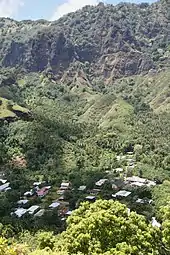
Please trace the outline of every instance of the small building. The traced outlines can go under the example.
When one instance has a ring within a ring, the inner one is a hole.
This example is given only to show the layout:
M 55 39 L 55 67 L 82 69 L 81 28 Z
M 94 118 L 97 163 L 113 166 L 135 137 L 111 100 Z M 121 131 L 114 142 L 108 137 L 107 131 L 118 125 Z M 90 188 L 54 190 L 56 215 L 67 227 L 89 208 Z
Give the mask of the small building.
M 33 196 L 34 194 L 35 193 L 31 190 L 32 191 L 28 191 L 24 193 L 24 196 L 29 197 Z
M 143 204 L 152 204 L 153 202 L 153 200 L 151 199 L 145 198 L 147 199 L 142 199 L 138 198 L 136 201 L 136 203 Z
M 42 198 L 47 195 L 49 191 L 49 187 L 43 187 L 43 188 L 38 190 L 37 193 L 38 197 Z
M 42 209 L 38 211 L 34 216 L 35 217 L 42 217 L 44 215 L 45 211 L 45 209 Z
M 27 204 L 29 200 L 25 199 L 26 200 L 22 199 L 24 200 L 20 200 L 16 203 L 19 205 L 23 205 Z
M 86 199 L 87 200 L 91 202 L 95 202 L 96 198 L 95 196 L 87 196 Z
M 0 179 L 0 181 L 3 185 L 4 184 L 8 181 L 5 179 Z
M 46 183 L 45 181 L 37 181 L 33 183 L 33 186 L 36 187 Z
M 133 176 L 131 177 L 127 177 L 126 180 L 127 182 L 131 183 L 132 186 L 143 186 L 145 185 L 149 187 L 151 186 L 155 186 L 156 184 L 155 182 L 144 178 L 141 178 L 137 176 Z
M 4 191 L 8 188 L 9 188 L 10 183 L 8 183 L 10 182 L 6 183 L 0 186 L 0 191 Z
M 30 215 L 32 215 L 38 211 L 40 207 L 36 205 L 32 206 L 27 210 Z
M 64 180 L 61 184 L 60 189 L 63 190 L 68 190 L 70 187 L 70 182 L 64 182 Z
M 20 218 L 25 214 L 27 213 L 27 209 L 22 208 L 18 208 L 13 214 L 14 214 L 18 217 Z
M 121 190 L 115 194 L 112 194 L 112 197 L 115 198 L 126 198 L 132 193 L 130 191 L 122 190 Z
M 12 188 L 11 187 L 7 187 L 4 191 L 6 192 L 10 190 L 12 190 Z
M 77 189 L 80 191 L 85 191 L 86 190 L 86 186 L 81 186 Z
M 104 183 L 109 179 L 101 179 L 94 184 L 99 187 L 100 187 L 104 185 Z
M 60 204 L 59 202 L 53 202 L 49 207 L 50 208 L 54 208 L 52 209 L 57 208 L 61 205 Z

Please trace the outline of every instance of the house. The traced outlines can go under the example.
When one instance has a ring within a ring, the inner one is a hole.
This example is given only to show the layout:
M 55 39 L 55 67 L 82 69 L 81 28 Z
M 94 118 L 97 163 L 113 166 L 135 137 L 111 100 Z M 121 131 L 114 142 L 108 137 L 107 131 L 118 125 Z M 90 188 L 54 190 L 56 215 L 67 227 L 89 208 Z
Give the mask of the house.
M 152 204 L 153 200 L 151 199 L 142 199 L 138 198 L 136 201 L 136 203 L 143 204 Z
M 5 192 L 11 190 L 12 188 L 11 187 L 8 187 L 4 190 Z
M 86 190 L 86 186 L 81 186 L 77 189 L 80 191 L 85 191 Z
M 161 226 L 161 224 L 157 221 L 155 217 L 152 217 L 152 222 L 151 223 L 153 227 L 156 227 L 160 228 Z
M 63 181 L 61 184 L 60 189 L 63 190 L 68 190 L 70 187 L 70 183 L 68 182 Z
M 26 211 L 31 215 L 32 215 L 38 211 L 40 207 L 36 205 L 32 206 Z
M 14 213 L 11 214 L 14 214 L 18 217 L 20 218 L 25 214 L 27 213 L 27 209 L 22 208 L 18 208 Z
M 27 199 L 23 200 L 20 200 L 16 203 L 19 205 L 23 205 L 27 204 L 29 200 L 25 200 Z
M 156 184 L 155 182 L 147 179 L 136 176 L 131 176 L 133 177 L 127 177 L 126 180 L 128 182 L 133 186 L 143 186 L 145 185 L 149 187 L 151 186 L 155 186 Z
M 47 195 L 49 191 L 49 187 L 44 187 L 42 188 L 38 190 L 37 189 L 37 193 L 38 197 L 42 198 L 46 195 Z
M 100 187 L 104 185 L 104 183 L 109 179 L 101 179 L 94 184 L 99 187 Z
M 42 209 L 38 211 L 34 216 L 35 217 L 42 217 L 44 215 L 45 211 L 45 209 Z
M 121 190 L 115 194 L 112 195 L 113 198 L 126 198 L 132 193 L 130 192 L 125 190 Z
M 147 179 L 141 178 L 137 176 L 131 176 L 133 177 L 128 177 L 127 176 L 126 181 L 131 182 L 137 182 L 145 184 L 147 183 Z
M 53 202 L 49 207 L 50 208 L 54 208 L 52 209 L 57 208 L 61 205 L 60 204 L 59 202 Z
M 93 202 L 97 199 L 96 198 L 95 196 L 87 196 L 86 199 L 87 200 L 91 202 Z
M 5 179 L 0 179 L 0 181 L 3 185 L 4 184 L 8 181 Z
M 10 184 L 9 182 L 7 183 L 6 183 L 0 186 L 0 191 L 6 191 L 7 187 L 8 189 Z
M 34 194 L 33 190 L 29 191 L 28 191 L 24 193 L 24 196 L 29 197 L 33 196 Z
M 35 182 L 34 181 L 33 186 L 39 186 L 45 182 Z

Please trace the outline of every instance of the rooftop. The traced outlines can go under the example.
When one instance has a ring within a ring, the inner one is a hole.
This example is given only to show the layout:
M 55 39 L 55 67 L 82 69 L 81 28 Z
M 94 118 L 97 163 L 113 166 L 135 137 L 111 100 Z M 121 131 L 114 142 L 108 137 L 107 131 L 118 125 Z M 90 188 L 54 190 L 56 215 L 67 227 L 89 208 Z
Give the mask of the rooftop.
M 120 191 L 113 195 L 111 196 L 114 197 L 128 197 L 131 193 L 131 192 L 124 190 L 120 190 Z
M 40 207 L 36 205 L 35 205 L 33 206 L 32 206 L 27 210 L 29 214 L 34 214 L 34 212 L 38 210 Z
M 86 199 L 89 200 L 93 200 L 97 197 L 93 196 L 87 196 Z
M 16 216 L 20 218 L 21 217 L 27 212 L 27 209 L 21 208 L 19 208 L 13 213 L 17 215 Z
M 77 189 L 80 191 L 84 191 L 86 188 L 86 186 L 81 186 Z
M 38 211 L 34 216 L 36 217 L 40 217 L 44 215 L 45 211 L 45 209 L 42 209 Z
M 54 202 L 48 207 L 51 208 L 56 208 L 60 206 L 60 203 L 58 202 Z
M 10 184 L 9 182 L 7 183 L 6 183 L 0 186 L 0 191 L 3 191 L 7 189 L 5 188 L 8 188 Z
M 24 199 L 26 200 L 20 200 L 16 203 L 18 204 L 19 204 L 19 205 L 28 203 L 28 200 Z
M 101 186 L 108 180 L 106 179 L 101 179 L 95 183 L 96 185 L 97 186 Z

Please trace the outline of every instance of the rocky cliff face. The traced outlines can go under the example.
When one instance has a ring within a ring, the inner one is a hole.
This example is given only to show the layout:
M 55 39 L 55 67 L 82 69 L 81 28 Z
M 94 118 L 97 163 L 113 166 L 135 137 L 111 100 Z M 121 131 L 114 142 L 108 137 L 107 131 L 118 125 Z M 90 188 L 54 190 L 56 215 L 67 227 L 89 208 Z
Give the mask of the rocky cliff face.
M 64 81 L 68 81 L 74 77 L 79 71 L 83 72 L 87 79 L 91 81 L 98 78 L 103 79 L 108 83 L 117 78 L 124 76 L 139 74 L 154 69 L 158 70 L 169 66 L 170 60 L 170 36 L 168 24 L 169 25 L 166 7 L 166 2 L 162 1 L 151 5 L 145 4 L 136 5 L 134 4 L 120 4 L 116 6 L 100 4 L 95 7 L 86 6 L 82 10 L 69 14 L 57 21 L 53 22 L 49 22 L 41 20 L 33 22 L 29 21 L 18 22 L 8 19 L 1 19 L 0 26 L 0 32 L 1 36 L 0 43 L 0 53 L 1 65 L 4 67 L 23 67 L 27 72 L 52 71 L 56 78 Z

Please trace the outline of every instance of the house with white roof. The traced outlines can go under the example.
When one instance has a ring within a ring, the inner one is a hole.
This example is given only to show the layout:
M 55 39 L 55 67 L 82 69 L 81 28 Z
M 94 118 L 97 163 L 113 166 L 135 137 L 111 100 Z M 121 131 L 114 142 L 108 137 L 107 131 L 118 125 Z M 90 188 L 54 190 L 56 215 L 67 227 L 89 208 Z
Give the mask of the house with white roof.
M 27 204 L 29 200 L 26 199 L 24 200 L 25 199 L 17 201 L 18 206 L 19 205 L 23 205 Z
M 11 214 L 14 214 L 18 217 L 20 218 L 25 214 L 27 213 L 27 209 L 22 208 L 18 208 L 14 213 Z
M 50 208 L 54 208 L 52 209 L 57 208 L 61 205 L 60 204 L 59 202 L 53 202 L 49 207 Z
M 32 215 L 38 211 L 40 207 L 40 206 L 35 205 L 33 206 L 32 206 L 27 210 L 30 215 Z
M 86 186 L 81 186 L 77 189 L 80 191 L 85 191 L 86 190 Z
M 45 211 L 45 209 L 42 209 L 38 211 L 34 216 L 35 217 L 42 217 L 44 215 Z
M 4 184 L 8 181 L 5 179 L 0 179 L 0 181 L 3 185 Z
M 64 180 L 61 184 L 60 189 L 63 190 L 68 190 L 70 187 L 70 182 L 65 182 Z
M 115 198 L 126 198 L 132 193 L 130 191 L 122 190 L 121 190 L 115 194 L 112 194 L 112 197 Z
M 34 194 L 33 190 L 31 190 L 26 192 L 25 191 L 24 196 L 30 197 L 34 195 Z
M 94 184 L 99 187 L 100 187 L 104 185 L 104 183 L 109 179 L 101 179 Z
M 94 196 L 88 196 L 87 195 L 86 200 L 94 202 L 96 199 L 96 197 Z
M 149 187 L 151 186 L 155 186 L 156 184 L 155 182 L 147 179 L 136 176 L 131 176 L 133 177 L 127 177 L 126 180 L 128 182 L 133 186 L 145 186 L 145 185 Z
M 8 188 L 9 188 L 10 183 L 8 183 L 10 182 L 6 183 L 0 186 L 0 191 L 4 191 Z

